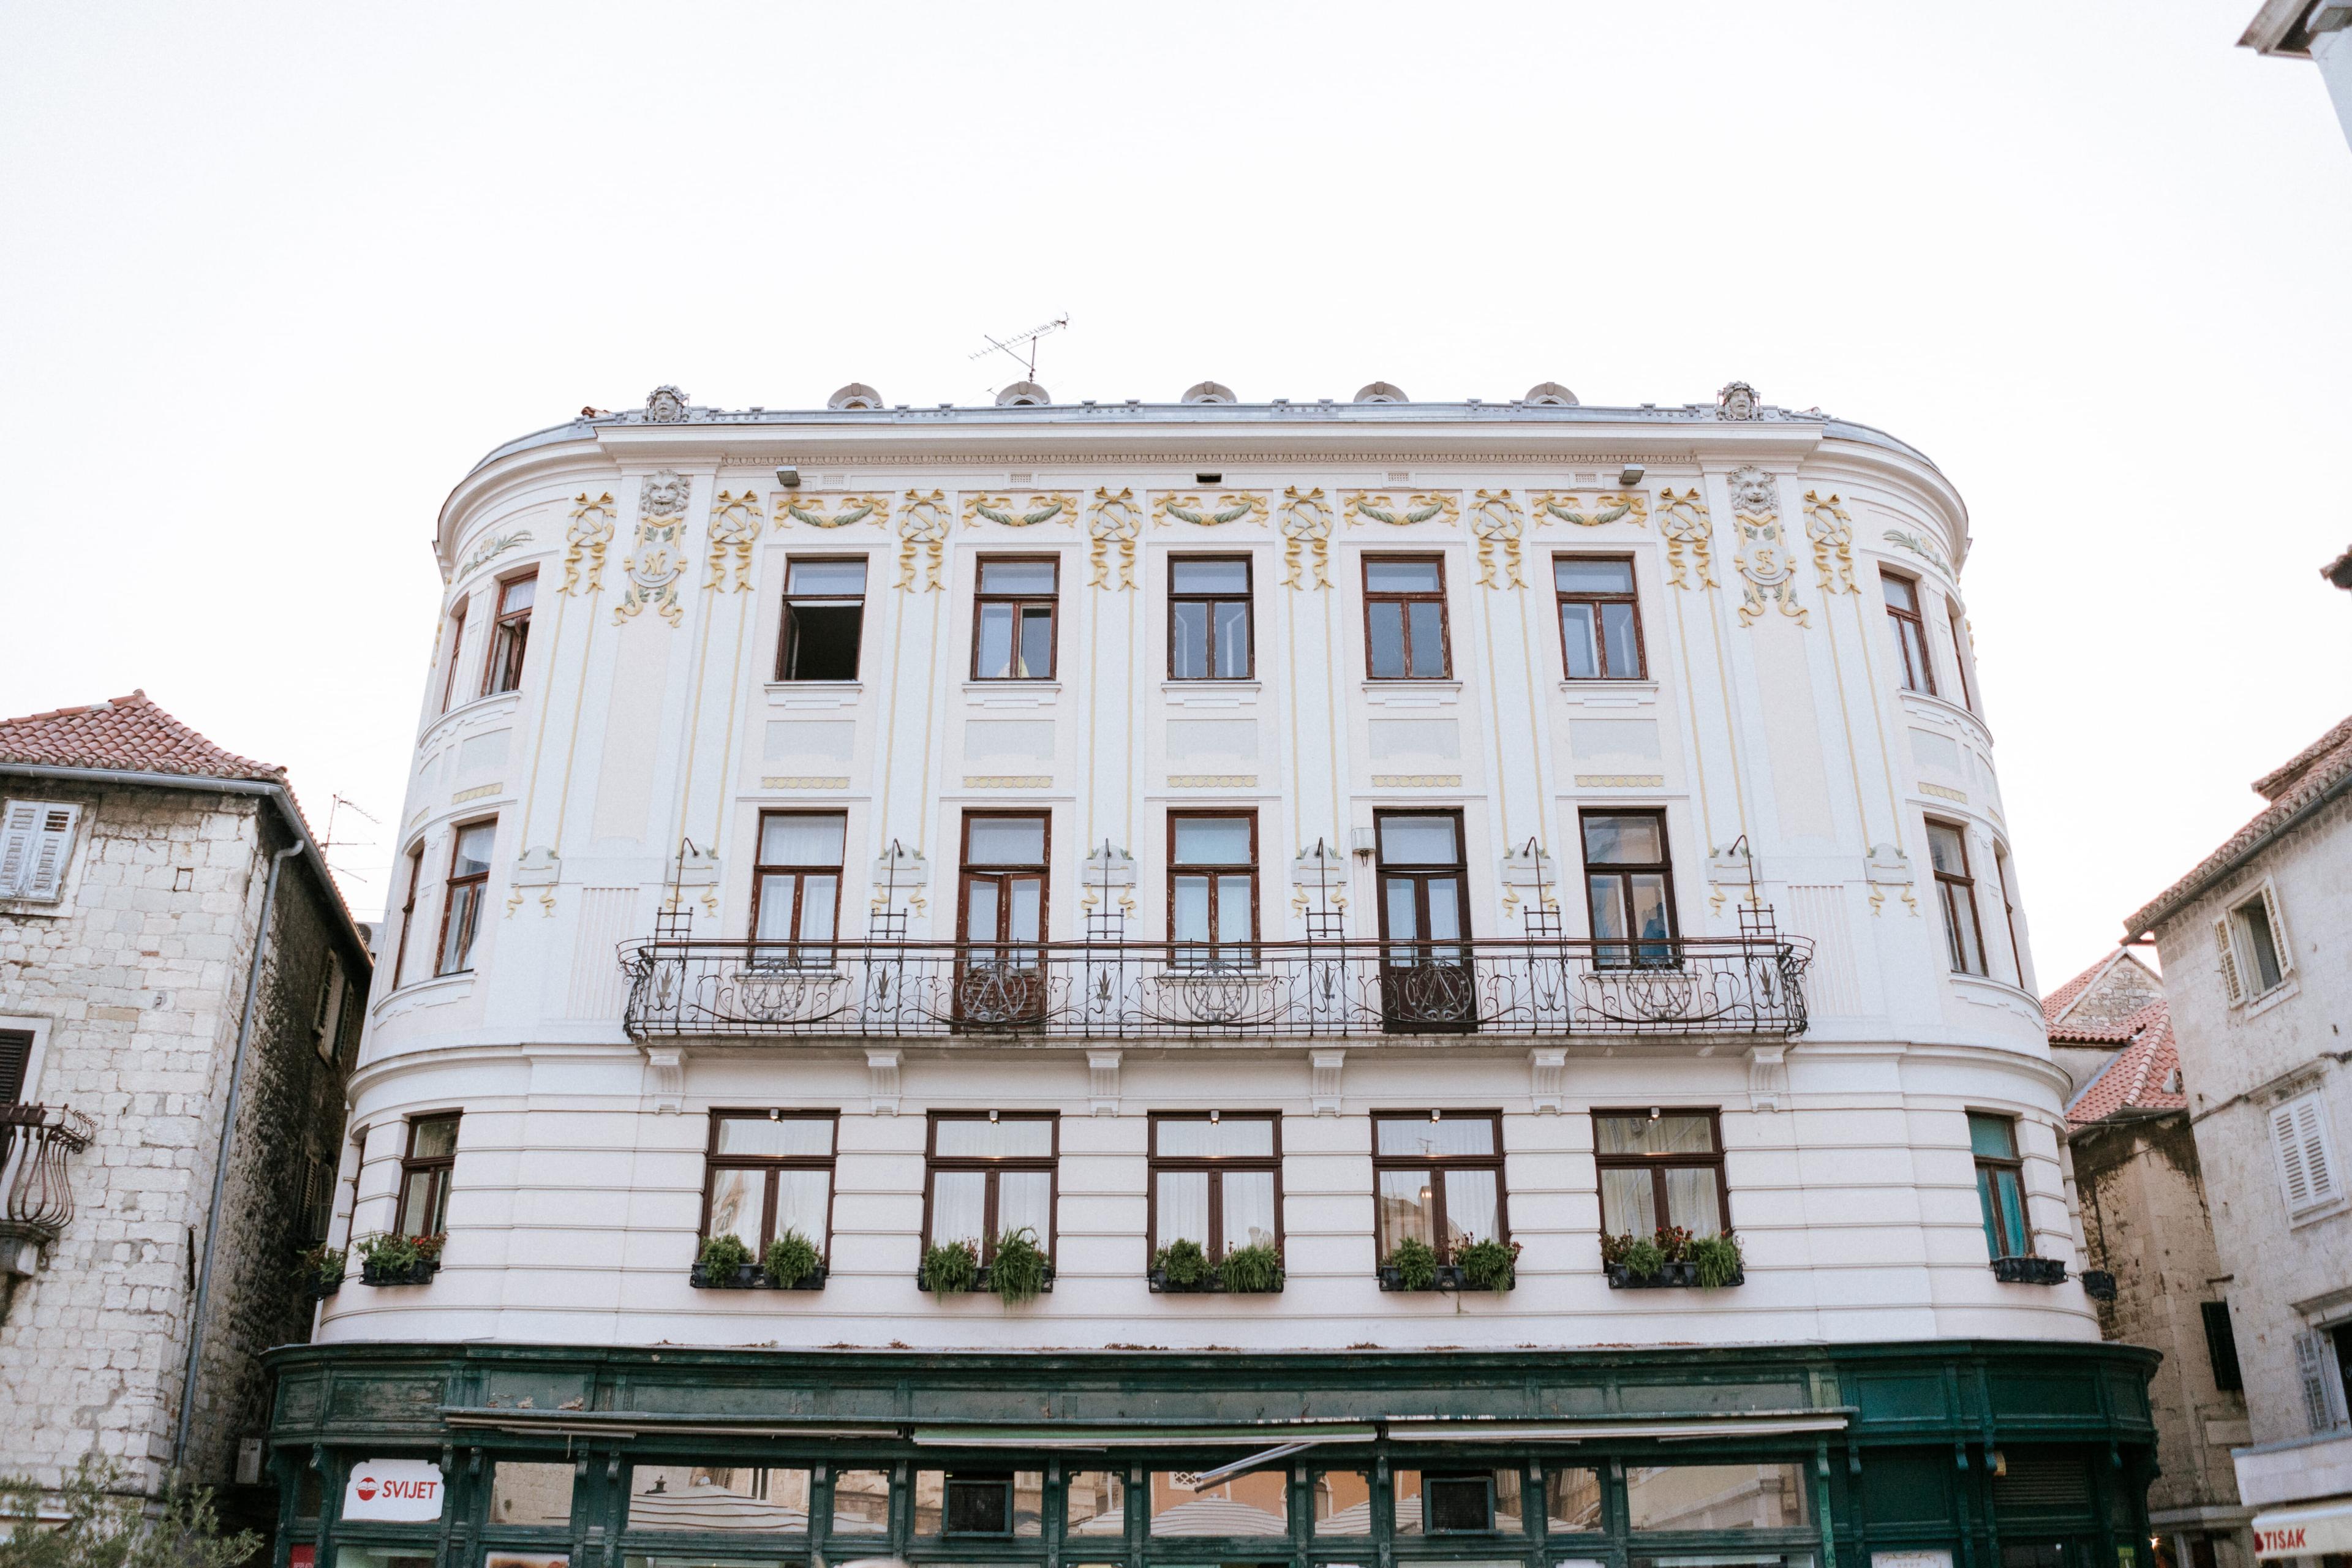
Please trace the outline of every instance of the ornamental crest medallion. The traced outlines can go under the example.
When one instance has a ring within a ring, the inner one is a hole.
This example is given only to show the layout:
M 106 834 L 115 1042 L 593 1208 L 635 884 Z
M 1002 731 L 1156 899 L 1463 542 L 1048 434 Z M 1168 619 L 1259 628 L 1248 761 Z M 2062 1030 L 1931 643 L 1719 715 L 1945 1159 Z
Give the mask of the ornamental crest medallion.
M 627 594 L 615 609 L 614 625 L 620 625 L 651 605 L 674 629 L 681 624 L 682 611 L 677 601 L 677 584 L 685 569 L 686 510 L 692 480 L 665 469 L 641 479 L 640 514 L 633 553 L 624 562 L 624 574 L 629 584 Z

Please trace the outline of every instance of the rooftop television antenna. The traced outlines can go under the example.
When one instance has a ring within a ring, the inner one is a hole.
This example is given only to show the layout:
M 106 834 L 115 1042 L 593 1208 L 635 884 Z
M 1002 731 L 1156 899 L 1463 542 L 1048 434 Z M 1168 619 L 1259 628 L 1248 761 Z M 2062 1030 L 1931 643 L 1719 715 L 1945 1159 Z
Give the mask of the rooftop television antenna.
M 1060 317 L 1003 339 L 985 333 L 982 334 L 990 346 L 967 356 L 972 362 L 981 361 L 996 353 L 1003 353 L 1024 367 L 1024 380 L 1034 380 L 1038 339 L 1066 328 L 1070 321 L 1066 313 Z M 1028 345 L 1025 358 L 1017 350 L 1022 343 Z

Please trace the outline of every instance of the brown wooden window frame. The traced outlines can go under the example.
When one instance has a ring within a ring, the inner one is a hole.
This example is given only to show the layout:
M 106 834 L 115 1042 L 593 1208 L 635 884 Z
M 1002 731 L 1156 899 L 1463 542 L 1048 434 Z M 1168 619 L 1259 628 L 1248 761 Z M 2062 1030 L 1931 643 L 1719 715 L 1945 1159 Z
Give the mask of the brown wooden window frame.
M 1993 844 L 1994 870 L 2003 905 L 2004 921 L 2018 986 L 2021 989 L 2028 989 L 2026 953 L 2020 941 L 2015 921 L 2016 901 L 2011 883 L 2011 856 L 2006 847 L 1996 839 Z
M 858 650 L 853 662 L 857 668 L 850 677 L 831 679 L 855 682 L 862 670 L 864 621 L 867 597 L 865 585 L 856 595 L 798 593 L 792 589 L 792 572 L 797 564 L 821 564 L 856 561 L 871 579 L 871 558 L 862 554 L 793 554 L 787 556 L 774 679 L 781 683 L 826 683 L 826 678 L 811 678 L 789 674 L 799 636 L 794 605 L 804 601 L 814 606 L 835 607 L 855 605 L 859 610 Z
M 485 859 L 483 871 L 460 875 L 457 873 L 457 857 L 466 833 L 476 826 L 490 826 L 495 840 L 496 816 L 490 816 L 452 826 L 448 873 L 445 880 L 441 920 L 435 947 L 435 976 L 473 973 L 473 949 L 480 937 L 480 921 L 490 862 Z M 445 968 L 449 953 L 448 942 L 450 921 L 456 913 L 461 895 L 469 895 L 466 915 L 466 940 L 462 963 Z
M 1374 810 L 1374 868 L 1380 936 L 1384 942 L 1410 943 L 1424 948 L 1451 948 L 1472 940 L 1470 885 L 1465 814 L 1460 808 L 1399 806 Z M 1453 820 L 1457 859 L 1450 864 L 1390 861 L 1385 858 L 1381 825 L 1386 819 L 1402 817 L 1447 817 Z M 1460 937 L 1440 938 L 1430 935 L 1431 881 L 1451 877 L 1457 883 Z M 1394 936 L 1388 929 L 1387 885 L 1391 878 L 1411 880 L 1414 886 L 1417 929 L 1423 934 L 1413 937 Z
M 1503 1113 L 1498 1110 L 1439 1108 L 1375 1110 L 1370 1116 L 1376 1264 L 1386 1265 L 1388 1257 L 1379 1254 L 1381 1175 L 1390 1172 L 1426 1172 L 1432 1175 L 1430 1225 L 1440 1263 L 1452 1264 L 1451 1245 L 1447 1240 L 1448 1215 L 1444 1180 L 1446 1171 L 1491 1171 L 1495 1177 L 1496 1237 L 1475 1238 L 1497 1240 L 1509 1247 L 1508 1192 Z M 1493 1128 L 1492 1155 L 1385 1155 L 1381 1152 L 1380 1128 L 1385 1121 L 1425 1125 L 1433 1121 L 1487 1121 Z
M 2008 1113 L 1969 1110 L 1971 1152 L 1988 1245 L 1994 1259 L 2036 1256 L 2030 1207 L 2031 1196 L 2022 1181 L 2023 1161 L 2018 1132 L 2021 1120 Z M 2011 1153 L 2005 1157 L 1976 1152 L 1973 1123 L 1978 1121 L 2002 1123 L 2007 1129 Z M 2003 1204 L 1986 1194 L 2000 1193 L 1999 1172 L 2014 1177 L 2018 1222 L 2026 1234 L 2010 1237 L 2010 1217 Z M 1995 1174 L 1988 1184 L 1988 1173 Z
M 1642 1169 L 1653 1172 L 1653 1205 L 1662 1226 L 1674 1227 L 1677 1223 L 1670 1205 L 1666 1173 L 1673 1169 L 1712 1169 L 1716 1174 L 1720 1234 L 1734 1233 L 1720 1110 L 1717 1107 L 1666 1105 L 1655 1107 L 1594 1107 L 1588 1112 L 1592 1128 L 1597 1194 L 1605 1205 L 1605 1184 L 1597 1173 L 1608 1170 Z M 1599 1122 L 1604 1118 L 1651 1119 L 1654 1110 L 1659 1116 L 1704 1117 L 1709 1121 L 1713 1152 L 1706 1154 L 1682 1152 L 1649 1154 L 1602 1153 Z M 1603 1236 L 1611 1233 L 1605 1206 L 1600 1218 Z
M 1886 599 L 1886 609 L 1895 635 L 1901 664 L 1900 673 L 1903 689 L 1933 696 L 1937 695 L 1932 656 L 1925 626 L 1920 578 L 1882 567 L 1882 597 Z M 1885 592 L 1889 584 L 1901 584 L 1909 596 L 1908 608 L 1897 605 Z
M 457 1134 L 463 1115 L 459 1110 L 413 1115 L 405 1122 L 394 1234 L 409 1237 L 446 1234 L 447 1204 L 453 1177 Z M 415 1152 L 420 1129 L 446 1122 L 452 1126 L 451 1152 L 446 1155 L 420 1156 Z M 426 1174 L 428 1182 L 424 1206 L 427 1215 L 441 1222 L 434 1230 L 420 1229 L 411 1224 L 410 1199 L 413 1174 Z
M 991 554 L 977 556 L 975 563 L 971 679 L 976 681 L 1052 681 L 1058 677 L 1059 590 L 1061 556 L 1052 553 Z M 1026 611 L 1043 606 L 1048 614 L 1047 669 L 1044 674 L 1032 673 L 989 676 L 981 671 L 982 638 L 984 607 L 993 605 L 1010 606 L 1013 618 L 1011 657 L 1015 668 L 1021 661 L 1022 627 Z M 996 564 L 1042 564 L 1052 566 L 1055 584 L 1050 593 L 990 593 L 984 587 L 987 567 Z
M 1970 649 L 1964 626 L 1964 618 L 1957 600 L 1947 595 L 1945 601 L 1954 647 L 1956 670 L 1963 705 L 1972 713 L 1977 711 L 1972 682 L 1969 672 Z
M 1556 614 L 1561 642 L 1563 679 L 1578 681 L 1625 681 L 1648 679 L 1646 647 L 1640 606 L 1636 564 L 1633 555 L 1565 551 L 1553 553 Z M 1591 562 L 1625 565 L 1633 586 L 1622 594 L 1559 588 L 1556 574 L 1561 563 Z M 1601 672 L 1591 677 L 1572 674 L 1566 612 L 1571 603 L 1592 606 L 1596 658 Z M 1609 668 L 1608 639 L 1601 626 L 1601 605 L 1624 605 L 1631 614 L 1637 668 L 1627 674 Z
M 1255 679 L 1255 560 L 1250 554 L 1188 553 L 1169 556 L 1168 626 L 1167 679 L 1186 681 L 1249 680 Z M 1206 644 L 1202 651 L 1209 673 L 1187 676 L 1179 673 L 1177 664 L 1179 637 L 1178 606 L 1189 604 L 1207 605 Z M 1214 671 L 1216 639 L 1215 611 L 1217 605 L 1241 604 L 1245 650 L 1244 668 L 1240 674 L 1223 674 Z M 1241 564 L 1245 581 L 1237 596 L 1232 590 L 1181 591 L 1176 586 L 1178 568 L 1192 563 Z
M 1038 934 L 1034 941 L 1045 942 L 1050 927 L 1052 833 L 1051 809 L 988 808 L 964 810 L 960 825 L 959 868 L 956 939 L 961 944 L 1005 946 L 1028 943 L 1032 939 L 1003 934 L 1011 907 L 1006 879 L 1034 875 L 1040 882 Z M 1037 818 L 1043 825 L 1044 858 L 1034 864 L 975 866 L 971 859 L 971 829 L 974 820 Z M 988 878 L 999 882 L 999 934 L 986 939 L 969 936 L 969 890 L 973 878 Z
M 797 946 L 804 943 L 824 952 L 818 962 L 830 963 L 832 944 L 838 941 L 843 885 L 846 879 L 847 831 L 846 810 L 793 809 L 761 810 L 755 826 L 754 857 L 764 852 L 766 825 L 772 817 L 839 818 L 843 827 L 843 862 L 831 865 L 756 861 L 751 871 L 751 895 L 748 940 L 763 949 L 775 945 Z M 793 875 L 795 879 L 788 934 L 763 938 L 759 935 L 765 881 L 770 875 Z M 831 935 L 805 939 L 802 931 L 808 876 L 829 874 L 835 879 Z
M 1929 863 L 1946 925 L 1950 973 L 1990 979 L 1990 966 L 1985 952 L 1977 885 L 1970 858 L 1968 828 L 1964 823 L 1929 816 L 1924 820 L 1929 837 Z M 1961 871 L 1949 873 L 1934 865 L 1934 836 L 1938 829 L 1952 833 L 1959 847 Z M 1967 901 L 1969 927 L 1978 968 L 1967 968 L 1958 949 L 1961 933 L 1957 905 L 1963 895 Z
M 453 703 L 470 599 L 460 600 L 450 613 L 450 637 L 440 710 L 444 714 L 449 710 Z
M 776 1238 L 778 1172 L 821 1169 L 827 1173 L 827 1198 L 822 1236 L 810 1238 L 817 1247 L 821 1265 L 829 1266 L 832 1226 L 838 1193 L 837 1165 L 839 1155 L 839 1109 L 713 1108 L 709 1111 L 704 1179 L 698 1237 L 708 1239 L 718 1175 L 721 1171 L 748 1170 L 764 1173 L 761 1234 L 751 1248 L 755 1261 L 763 1258 L 770 1244 Z M 722 1154 L 719 1150 L 720 1125 L 725 1121 L 822 1121 L 827 1126 L 830 1152 L 822 1156 L 803 1155 L 787 1156 Z
M 485 661 L 481 695 L 488 696 L 520 689 L 533 607 L 529 604 L 518 609 L 509 608 L 509 600 L 515 587 L 529 583 L 535 589 L 539 572 L 534 568 L 498 582 L 490 643 Z
M 1615 878 L 1619 884 L 1619 901 L 1629 936 L 1621 943 L 1629 950 L 1620 961 L 1654 966 L 1676 962 L 1681 940 L 1668 820 L 1663 808 L 1602 806 L 1580 809 L 1578 815 L 1579 850 L 1585 883 L 1585 918 L 1590 921 L 1592 884 L 1595 874 Z M 1586 824 L 1591 817 L 1642 816 L 1655 820 L 1662 858 L 1654 862 L 1593 861 L 1587 849 Z M 1638 932 L 1632 888 L 1634 876 L 1656 874 L 1663 881 L 1667 930 L 1664 939 L 1643 937 Z M 1654 954 L 1643 951 L 1664 942 L 1664 953 Z M 1612 938 L 1610 946 L 1621 945 Z
M 1259 869 L 1260 847 L 1258 816 L 1255 809 L 1187 808 L 1167 812 L 1168 919 L 1167 931 L 1172 955 L 1182 963 L 1181 951 L 1199 947 L 1221 963 L 1227 949 L 1246 948 L 1244 961 L 1254 964 L 1255 945 L 1263 940 Z M 1251 832 L 1248 864 L 1178 862 L 1177 857 L 1177 827 L 1181 821 L 1234 819 L 1246 819 Z M 1204 942 L 1177 935 L 1177 880 L 1181 876 L 1207 876 L 1210 879 L 1208 909 L 1210 935 Z M 1220 905 L 1218 894 L 1221 879 L 1245 875 L 1249 886 L 1251 935 L 1227 940 L 1216 930 Z
M 926 1253 L 934 1244 L 933 1228 L 935 1177 L 942 1172 L 982 1172 L 988 1176 L 984 1190 L 982 1236 L 980 1239 L 981 1267 L 992 1265 L 1000 1230 L 999 1176 L 1005 1172 L 1045 1172 L 1049 1174 L 1047 1234 L 1038 1240 L 1049 1264 L 1056 1259 L 1058 1238 L 1059 1111 L 947 1111 L 932 1110 L 927 1116 L 921 1247 Z M 1052 1124 L 1052 1152 L 1045 1156 L 942 1156 L 937 1152 L 939 1126 L 945 1121 L 1043 1121 Z
M 1282 1253 L 1286 1244 L 1284 1218 L 1282 1115 L 1279 1110 L 1150 1112 L 1149 1114 L 1147 1258 L 1156 1258 L 1159 1250 L 1159 1178 L 1161 1173 L 1208 1173 L 1209 1237 L 1201 1239 L 1213 1266 L 1222 1262 L 1228 1249 L 1223 1236 L 1223 1174 L 1229 1172 L 1271 1173 L 1273 1179 L 1273 1207 L 1276 1251 Z M 1210 1122 L 1220 1121 L 1264 1121 L 1271 1126 L 1271 1155 L 1211 1156 L 1162 1155 L 1160 1152 L 1160 1131 L 1164 1122 Z
M 1363 586 L 1363 626 L 1367 680 L 1441 680 L 1452 679 L 1450 610 L 1447 603 L 1445 557 L 1441 553 L 1416 552 L 1367 552 L 1361 558 L 1361 580 Z M 1405 671 L 1398 675 L 1380 675 L 1375 668 L 1371 617 L 1374 605 L 1393 603 L 1402 605 L 1434 603 L 1438 607 L 1441 669 L 1433 673 L 1412 668 L 1412 615 L 1408 607 L 1401 616 Z M 1430 563 L 1437 569 L 1437 586 L 1433 591 L 1375 590 L 1370 584 L 1370 568 L 1376 563 Z
M 403 984 L 405 956 L 414 922 L 418 894 L 421 889 L 424 870 L 425 845 L 421 840 L 410 847 L 406 857 L 408 873 L 404 901 L 401 910 L 401 926 L 392 973 L 392 988 L 396 989 Z

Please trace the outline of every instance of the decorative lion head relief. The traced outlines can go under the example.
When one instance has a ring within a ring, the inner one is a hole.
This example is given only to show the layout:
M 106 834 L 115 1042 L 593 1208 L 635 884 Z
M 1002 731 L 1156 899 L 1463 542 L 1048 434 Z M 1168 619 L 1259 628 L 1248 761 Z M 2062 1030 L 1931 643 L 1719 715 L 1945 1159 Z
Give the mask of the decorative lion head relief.
M 1777 605 L 1781 615 L 1809 626 L 1809 614 L 1798 599 L 1794 578 L 1795 566 L 1778 512 L 1777 479 L 1755 465 L 1746 465 L 1728 477 L 1740 543 L 1735 562 L 1743 578 L 1743 601 L 1737 613 L 1742 626 L 1748 626 L 1771 605 Z
M 1343 512 L 1349 527 L 1368 521 L 1397 528 L 1435 521 L 1446 526 L 1459 525 L 1458 492 L 1432 492 L 1408 493 L 1401 501 L 1395 492 L 1356 491 L 1343 498 Z
M 1305 574 L 1311 573 L 1313 587 L 1328 590 L 1332 585 L 1328 575 L 1328 552 L 1333 521 L 1331 510 L 1320 487 L 1303 492 L 1294 486 L 1286 488 L 1277 528 L 1284 539 L 1285 585 L 1298 591 L 1309 586 Z
M 923 562 L 924 591 L 943 591 L 944 544 L 952 521 L 951 508 L 943 491 L 935 489 L 927 496 L 915 489 L 908 489 L 898 510 L 898 532 L 901 542 L 899 559 L 900 575 L 895 586 L 902 591 L 915 592 L 919 558 Z
M 889 500 L 881 494 L 853 494 L 835 497 L 823 497 L 797 490 L 777 491 L 773 510 L 773 524 L 781 530 L 795 522 L 821 529 L 835 529 L 867 521 L 877 527 L 885 526 L 889 511 Z
M 1160 492 L 1152 502 L 1151 514 L 1155 526 L 1166 526 L 1171 520 L 1201 527 L 1214 527 L 1242 521 L 1262 524 L 1268 520 L 1268 497 L 1267 492 L 1243 491 L 1220 493 L 1213 503 L 1205 503 L 1200 494 Z
M 742 592 L 750 590 L 753 546 L 762 524 L 759 498 L 755 491 L 748 489 L 739 496 L 721 489 L 713 504 L 709 525 L 709 545 L 708 590 L 721 590 L 730 555 L 732 560 L 734 591 Z
M 1691 589 L 1718 586 L 1712 572 L 1712 530 L 1710 513 L 1696 486 L 1678 495 L 1668 486 L 1658 493 L 1659 530 L 1665 542 L 1668 584 Z
M 663 384 L 648 395 L 645 410 L 646 423 L 673 424 L 687 422 L 688 411 L 688 395 L 673 384 Z
M 1134 591 L 1135 544 L 1139 533 L 1141 513 L 1129 487 L 1115 494 L 1097 486 L 1088 510 L 1087 530 L 1090 540 L 1091 587 L 1109 588 L 1113 557 L 1116 552 L 1117 588 Z
M 1760 406 L 1756 392 L 1750 384 L 1741 381 L 1733 381 L 1718 390 L 1717 414 L 1719 419 L 1738 421 L 1751 421 L 1760 417 Z
M 664 469 L 641 479 L 639 517 L 634 552 L 623 563 L 629 588 L 615 610 L 614 624 L 622 624 L 650 605 L 674 628 L 681 624 L 682 613 L 677 602 L 677 585 L 685 567 L 684 534 L 691 479 Z
M 1859 593 L 1853 575 L 1852 542 L 1852 521 L 1834 492 L 1824 500 L 1815 490 L 1807 490 L 1803 508 L 1807 535 L 1812 545 L 1819 586 L 1825 595 Z
M 1020 529 L 1055 521 L 1074 527 L 1079 509 L 1076 494 L 1058 493 L 1028 493 L 1021 506 L 1015 508 L 1010 496 L 992 496 L 983 493 L 966 496 L 962 519 L 968 530 L 984 521 Z
M 563 563 L 565 575 L 559 592 L 570 596 L 580 580 L 582 564 L 586 565 L 585 593 L 592 597 L 601 591 L 601 577 L 607 546 L 614 536 L 617 512 L 614 496 L 607 491 L 593 500 L 584 490 L 576 499 L 566 533 L 567 549 Z
M 1521 542 L 1525 530 L 1524 515 L 1510 489 L 1491 492 L 1482 488 L 1475 491 L 1470 509 L 1470 523 L 1476 543 L 1480 584 L 1494 589 L 1525 587 L 1521 574 Z M 1505 581 L 1497 581 L 1496 571 L 1498 553 Z

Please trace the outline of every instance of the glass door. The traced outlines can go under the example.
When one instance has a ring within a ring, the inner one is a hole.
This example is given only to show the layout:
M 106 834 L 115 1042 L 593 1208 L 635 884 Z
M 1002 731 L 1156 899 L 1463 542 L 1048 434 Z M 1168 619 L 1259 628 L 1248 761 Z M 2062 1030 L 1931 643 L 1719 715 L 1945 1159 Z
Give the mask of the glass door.
M 1376 817 L 1380 897 L 1382 1026 L 1391 1032 L 1466 1031 L 1476 1026 L 1475 981 L 1468 945 L 1467 893 L 1460 816 L 1454 813 L 1384 813 Z
M 1045 1012 L 1046 988 L 1041 945 L 1045 934 L 1050 818 L 1046 814 L 967 813 L 963 826 L 961 935 L 955 985 L 955 1016 L 960 1022 L 980 1026 L 1008 1026 L 1038 1021 Z

